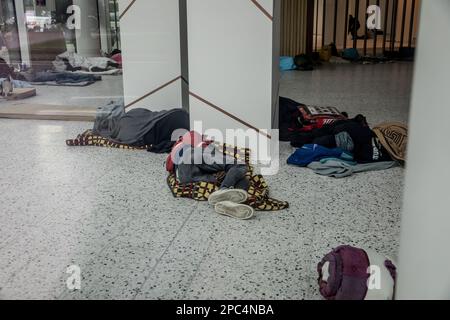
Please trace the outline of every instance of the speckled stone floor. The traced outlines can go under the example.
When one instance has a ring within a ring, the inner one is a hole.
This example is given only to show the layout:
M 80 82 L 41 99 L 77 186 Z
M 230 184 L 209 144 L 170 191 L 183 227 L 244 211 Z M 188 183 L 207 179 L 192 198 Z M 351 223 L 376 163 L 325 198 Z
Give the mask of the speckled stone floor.
M 88 123 L 12 120 L 0 120 L 0 181 L 0 299 L 198 299 L 320 299 L 316 282 L 316 265 L 323 255 L 338 245 L 349 244 L 372 249 L 395 258 L 398 249 L 399 221 L 403 183 L 403 168 L 357 175 L 344 180 L 335 180 L 318 176 L 307 170 L 283 165 L 278 176 L 267 177 L 274 197 L 290 201 L 291 208 L 282 212 L 258 214 L 254 220 L 243 222 L 216 215 L 207 204 L 183 199 L 175 200 L 166 186 L 163 164 L 165 156 L 139 152 L 91 148 L 68 148 L 64 142 L 92 125 Z M 407 121 L 412 69 L 412 64 L 326 67 L 311 73 L 288 73 L 283 75 L 281 94 L 305 103 L 334 105 L 353 114 L 364 113 L 372 124 L 387 120 Z M 67 268 L 71 265 L 79 265 L 82 276 L 82 291 L 71 292 L 66 288 Z M 281 145 L 282 163 L 293 150 L 287 145 Z

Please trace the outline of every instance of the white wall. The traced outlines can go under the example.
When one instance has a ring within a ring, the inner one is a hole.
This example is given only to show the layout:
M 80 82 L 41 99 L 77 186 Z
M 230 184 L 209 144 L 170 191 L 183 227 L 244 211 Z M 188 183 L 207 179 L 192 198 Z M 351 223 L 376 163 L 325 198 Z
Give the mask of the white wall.
M 422 1 L 422 14 L 421 18 L 410 124 L 411 128 L 406 183 L 406 190 L 403 213 L 399 267 L 399 277 L 397 299 L 450 299 L 450 180 L 450 141 L 449 128 L 450 110 L 448 101 L 450 101 L 450 64 L 436 57 L 436 47 L 441 52 L 450 52 L 450 37 L 442 37 L 443 30 L 450 30 L 450 2 L 446 0 L 435 0 L 431 1 Z
M 179 0 L 137 0 L 120 20 L 123 57 L 124 79 L 124 94 L 126 104 L 140 98 L 181 75 L 180 46 Z M 165 88 L 134 105 L 133 107 L 142 107 L 154 110 L 182 107 L 181 88 L 181 79 Z M 121 14 L 132 1 L 128 0 L 119 0 L 119 9 Z
M 277 90 L 277 80 L 273 84 L 273 49 L 273 22 L 249 0 L 188 0 L 187 5 L 189 57 L 189 73 L 190 91 L 258 129 L 272 129 L 272 100 L 273 90 Z M 247 126 L 216 110 L 191 95 L 190 100 L 191 122 L 202 119 L 204 129 L 215 128 L 222 130 L 241 128 L 247 130 Z M 260 4 L 273 16 L 273 0 L 259 0 Z

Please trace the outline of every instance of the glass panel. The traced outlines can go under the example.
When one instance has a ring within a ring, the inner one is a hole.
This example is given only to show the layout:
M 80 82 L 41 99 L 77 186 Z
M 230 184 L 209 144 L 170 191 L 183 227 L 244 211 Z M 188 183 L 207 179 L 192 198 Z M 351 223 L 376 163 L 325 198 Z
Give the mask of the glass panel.
M 69 48 L 76 48 L 76 39 L 75 30 L 67 28 L 67 19 L 71 16 L 67 12 L 67 8 L 74 3 L 72 0 L 24 0 L 25 20 L 28 36 L 31 63 L 34 69 L 42 70 L 46 70 L 52 67 L 52 63 L 58 55 L 64 52 Z
M 15 64 L 21 62 L 21 55 L 17 24 L 17 18 L 16 18 L 14 2 L 13 0 L 1 0 L 0 3 L 0 57 L 4 59 L 7 63 L 11 64 Z
M 0 47 L 4 45 L 6 49 L 2 51 L 6 62 L 0 65 L 12 79 L 11 83 L 7 79 L 5 87 L 10 89 L 12 84 L 13 90 L 3 91 L 4 95 L 0 97 L 0 115 L 7 110 L 15 115 L 18 111 L 31 117 L 42 111 L 52 117 L 59 118 L 61 114 L 70 119 L 91 119 L 98 107 L 103 106 L 112 101 L 119 101 L 123 99 L 122 64 L 120 49 L 118 10 L 117 2 L 109 0 L 0 0 L 0 30 L 2 34 Z M 24 64 L 20 61 L 22 55 Z M 21 101 L 20 107 L 16 101 Z

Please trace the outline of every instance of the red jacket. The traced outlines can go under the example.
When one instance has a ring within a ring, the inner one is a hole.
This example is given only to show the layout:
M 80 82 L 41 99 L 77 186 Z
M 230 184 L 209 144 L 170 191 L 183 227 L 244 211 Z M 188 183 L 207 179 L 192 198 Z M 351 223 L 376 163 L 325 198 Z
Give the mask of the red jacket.
M 204 136 L 194 131 L 192 131 L 187 133 L 177 141 L 173 147 L 171 152 L 168 157 L 166 161 L 166 170 L 171 173 L 175 171 L 174 159 L 178 158 L 178 153 L 185 145 L 189 145 L 193 147 L 202 147 L 204 148 L 209 145 L 213 141 L 206 140 Z

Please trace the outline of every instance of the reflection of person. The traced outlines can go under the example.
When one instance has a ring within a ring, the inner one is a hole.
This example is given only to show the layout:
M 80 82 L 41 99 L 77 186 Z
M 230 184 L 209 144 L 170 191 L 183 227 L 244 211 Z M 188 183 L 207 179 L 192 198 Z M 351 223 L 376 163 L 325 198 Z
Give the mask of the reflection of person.
M 349 28 L 348 33 L 352 35 L 352 39 L 354 40 L 362 38 L 360 37 L 358 37 L 358 30 L 360 29 L 361 25 L 358 19 L 357 19 L 352 15 L 350 15 L 349 18 Z
M 12 30 L 11 31 L 4 33 L 3 34 L 3 38 L 6 48 L 7 46 L 10 62 L 11 64 L 16 63 L 20 61 L 20 47 L 19 38 L 17 32 L 16 32 Z
M 4 59 L 0 58 L 0 78 L 8 78 L 12 75 L 13 71 L 12 69 Z

